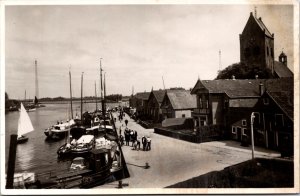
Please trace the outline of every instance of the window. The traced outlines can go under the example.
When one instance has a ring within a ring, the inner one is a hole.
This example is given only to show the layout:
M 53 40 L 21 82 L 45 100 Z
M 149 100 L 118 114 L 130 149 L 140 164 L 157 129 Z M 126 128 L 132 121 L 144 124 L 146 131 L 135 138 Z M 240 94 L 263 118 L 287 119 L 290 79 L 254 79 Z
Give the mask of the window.
M 201 116 L 199 117 L 200 119 L 200 126 L 206 126 L 207 124 L 206 120 L 207 122 L 206 116 Z
M 236 127 L 232 126 L 232 134 L 236 134 Z
M 185 114 L 182 114 L 182 118 L 185 118 Z
M 203 108 L 202 98 L 201 97 L 199 98 L 200 102 L 200 108 Z
M 283 114 L 275 114 L 275 126 L 281 127 L 284 126 L 284 121 Z
M 273 53 L 273 48 L 272 47 L 270 48 L 271 52 L 271 56 L 272 58 L 274 54 Z
M 244 128 L 242 130 L 242 135 L 247 136 L 247 130 L 248 129 Z
M 254 112 L 254 117 L 255 115 L 254 121 L 254 125 L 259 125 L 260 123 L 260 113 L 258 112 Z
M 253 54 L 257 56 L 260 54 L 260 50 L 259 46 L 255 46 L 253 49 Z
M 208 107 L 209 105 L 209 103 L 207 99 L 206 102 L 206 108 L 210 108 Z
M 268 45 L 266 51 L 267 49 L 267 56 L 269 56 L 269 48 Z
M 263 101 L 264 105 L 269 105 L 269 98 L 263 98 Z
M 242 120 L 242 126 L 247 126 L 247 122 L 244 118 L 244 120 Z
M 247 47 L 246 49 L 245 47 L 244 53 L 245 57 L 250 57 L 251 55 L 250 49 Z

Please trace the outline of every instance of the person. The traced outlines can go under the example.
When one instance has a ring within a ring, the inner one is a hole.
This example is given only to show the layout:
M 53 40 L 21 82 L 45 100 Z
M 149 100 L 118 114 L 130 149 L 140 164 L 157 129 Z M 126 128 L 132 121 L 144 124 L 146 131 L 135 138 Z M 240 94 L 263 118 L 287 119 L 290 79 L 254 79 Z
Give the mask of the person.
M 135 141 L 134 137 L 134 133 L 133 130 L 130 130 L 130 139 L 132 143 L 132 148 L 133 146 Z
M 125 145 L 129 146 L 130 134 L 128 130 L 129 129 L 125 129 L 125 132 L 124 132 L 126 144 Z
M 146 140 L 147 140 L 147 145 L 146 150 L 148 151 L 149 150 L 150 152 L 151 148 L 151 138 L 148 136 Z
M 120 126 L 119 131 L 119 135 L 121 135 L 122 130 Z
M 125 121 L 126 127 L 128 124 L 128 120 L 126 118 Z
M 124 144 L 124 139 L 123 135 L 120 135 L 120 145 L 123 146 Z
M 137 131 L 134 131 L 134 140 L 137 140 Z
M 147 150 L 146 149 L 147 140 L 145 136 L 143 136 L 142 139 L 143 151 Z

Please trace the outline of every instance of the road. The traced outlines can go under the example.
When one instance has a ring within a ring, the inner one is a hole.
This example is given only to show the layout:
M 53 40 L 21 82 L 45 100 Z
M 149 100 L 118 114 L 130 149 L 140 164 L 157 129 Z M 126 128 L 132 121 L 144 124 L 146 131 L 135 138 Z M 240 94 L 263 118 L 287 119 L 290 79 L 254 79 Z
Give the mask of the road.
M 120 125 L 124 131 L 125 125 L 124 120 L 128 118 L 128 128 L 137 131 L 139 137 L 148 136 L 151 138 L 151 151 L 133 150 L 130 142 L 130 146 L 123 146 L 122 148 L 130 175 L 130 178 L 123 179 L 123 183 L 128 183 L 128 186 L 123 188 L 162 188 L 212 171 L 221 170 L 228 166 L 232 165 L 251 159 L 251 146 L 247 147 L 241 147 L 239 142 L 231 141 L 217 141 L 198 144 L 188 142 L 153 133 L 155 129 L 145 129 L 127 116 L 127 113 L 126 116 L 121 123 L 118 119 L 115 126 L 119 129 Z M 279 157 L 280 153 L 260 148 L 255 148 L 255 155 L 258 157 Z M 116 188 L 117 182 L 113 183 L 94 188 Z M 146 169 L 138 166 L 144 166 L 147 162 L 151 168 Z

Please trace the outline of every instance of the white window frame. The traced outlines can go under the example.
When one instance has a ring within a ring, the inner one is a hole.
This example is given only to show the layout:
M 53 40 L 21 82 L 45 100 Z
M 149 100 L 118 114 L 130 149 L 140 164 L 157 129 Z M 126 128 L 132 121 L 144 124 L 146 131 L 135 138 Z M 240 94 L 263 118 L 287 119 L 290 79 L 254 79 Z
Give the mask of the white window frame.
M 236 127 L 234 126 L 232 126 L 232 134 L 236 134 L 237 132 Z
M 247 126 L 247 121 L 248 120 L 244 119 L 242 121 L 242 126 Z
M 260 113 L 258 112 L 253 112 L 254 114 L 258 114 L 259 118 L 258 121 L 260 125 Z M 257 120 L 255 117 L 254 121 Z
M 263 101 L 264 105 L 269 105 L 269 98 L 265 97 L 264 99 L 263 97 Z
M 245 134 L 245 130 L 247 130 L 247 128 L 242 128 L 242 134 L 243 136 L 247 136 L 247 134 Z

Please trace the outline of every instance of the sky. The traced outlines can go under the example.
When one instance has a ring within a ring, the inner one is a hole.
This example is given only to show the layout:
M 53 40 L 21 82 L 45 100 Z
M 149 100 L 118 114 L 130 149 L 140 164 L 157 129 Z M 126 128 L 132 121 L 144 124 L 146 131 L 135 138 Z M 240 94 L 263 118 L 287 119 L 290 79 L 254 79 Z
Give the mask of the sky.
M 99 94 L 99 77 L 100 57 L 103 69 L 106 73 L 106 84 L 107 94 L 114 94 L 131 95 L 132 91 L 139 92 L 164 89 L 162 77 L 166 88 L 174 87 L 193 88 L 198 78 L 210 80 L 216 78 L 220 62 L 222 69 L 232 64 L 240 61 L 240 51 L 239 36 L 242 32 L 250 15 L 256 6 L 257 17 L 261 17 L 270 32 L 275 34 L 275 61 L 283 49 L 288 57 L 288 66 L 293 72 L 293 5 L 195 5 L 153 5 L 47 5 L 5 6 L 5 90 L 10 98 L 24 99 L 26 89 L 27 99 L 35 96 L 35 70 L 34 61 L 37 60 L 39 97 L 69 97 L 69 70 L 71 70 L 73 96 L 80 97 L 80 79 L 83 71 L 83 96 L 95 96 L 95 81 L 97 88 L 97 94 Z M 221 50 L 221 58 L 219 58 L 219 50 Z

